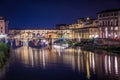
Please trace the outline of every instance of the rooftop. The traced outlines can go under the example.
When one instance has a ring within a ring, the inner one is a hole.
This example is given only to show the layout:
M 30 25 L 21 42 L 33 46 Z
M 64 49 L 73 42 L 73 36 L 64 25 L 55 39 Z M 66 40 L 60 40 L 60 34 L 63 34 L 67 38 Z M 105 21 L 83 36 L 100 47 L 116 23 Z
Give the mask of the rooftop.
M 4 17 L 0 16 L 0 20 L 4 20 Z
M 116 9 L 114 9 L 104 10 L 100 12 L 97 13 L 97 14 L 109 12 L 120 11 L 120 8 Z
M 29 28 L 25 27 L 27 28 L 9 28 L 9 30 L 56 30 L 56 28 L 40 28 L 36 27 L 32 28 L 33 27 Z

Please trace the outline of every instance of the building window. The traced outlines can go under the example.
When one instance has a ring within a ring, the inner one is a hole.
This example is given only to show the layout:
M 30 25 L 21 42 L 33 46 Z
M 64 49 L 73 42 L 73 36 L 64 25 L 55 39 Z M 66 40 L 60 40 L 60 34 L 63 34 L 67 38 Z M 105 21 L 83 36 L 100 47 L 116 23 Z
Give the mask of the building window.
M 104 38 L 104 31 L 102 34 L 102 38 Z
M 112 27 L 113 25 L 113 21 L 111 19 L 110 24 Z
M 110 21 L 108 19 L 108 26 L 110 26 Z
M 115 39 L 116 38 L 118 37 L 118 36 L 116 32 L 114 34 Z
M 99 26 L 102 26 L 102 23 L 100 21 Z
M 105 26 L 107 26 L 107 21 L 105 21 Z
M 106 27 L 105 30 L 106 31 L 109 29 Z
M 103 14 L 103 17 L 105 17 L 105 14 Z
M 108 37 L 108 31 L 105 31 L 105 35 L 107 39 Z
M 113 32 L 111 32 L 111 38 L 113 38 Z
M 113 16 L 113 13 L 111 13 L 111 16 Z
M 102 17 L 100 14 L 99 17 Z
M 116 22 L 116 26 L 118 26 L 118 20 L 116 20 L 115 24 Z
M 118 27 L 115 27 L 115 30 L 118 30 Z
M 3 29 L 1 26 L 1 34 Z
M 104 20 L 102 24 L 104 26 L 105 25 L 104 22 Z
M 118 16 L 118 13 L 116 12 L 115 11 L 114 16 Z
M 111 34 L 108 34 L 109 37 L 111 37 Z
M 106 16 L 107 17 L 110 15 L 107 13 Z
M 111 30 L 113 30 L 113 27 L 111 27 Z

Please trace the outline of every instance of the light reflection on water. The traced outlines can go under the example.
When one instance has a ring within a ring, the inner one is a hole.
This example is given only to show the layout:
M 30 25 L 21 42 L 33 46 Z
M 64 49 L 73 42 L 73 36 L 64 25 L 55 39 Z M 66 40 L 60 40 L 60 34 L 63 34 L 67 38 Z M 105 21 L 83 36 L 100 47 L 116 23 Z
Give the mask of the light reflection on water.
M 39 67 L 43 69 L 46 69 L 50 67 L 59 66 L 65 66 L 65 68 L 70 68 L 74 71 L 78 71 L 80 73 L 85 73 L 86 77 L 89 79 L 90 79 L 92 75 L 96 75 L 99 78 L 105 77 L 108 80 L 111 78 L 115 77 L 116 78 L 119 80 L 120 78 L 120 57 L 118 55 L 114 55 L 106 54 L 106 52 L 94 52 L 96 53 L 81 50 L 80 48 L 72 49 L 73 48 L 67 49 L 62 49 L 48 48 L 38 49 L 34 49 L 28 47 L 24 47 L 14 50 L 12 54 L 14 54 L 11 56 L 15 58 L 13 58 L 13 63 L 14 61 L 20 63 L 25 67 L 28 68 L 28 67 L 32 68 Z

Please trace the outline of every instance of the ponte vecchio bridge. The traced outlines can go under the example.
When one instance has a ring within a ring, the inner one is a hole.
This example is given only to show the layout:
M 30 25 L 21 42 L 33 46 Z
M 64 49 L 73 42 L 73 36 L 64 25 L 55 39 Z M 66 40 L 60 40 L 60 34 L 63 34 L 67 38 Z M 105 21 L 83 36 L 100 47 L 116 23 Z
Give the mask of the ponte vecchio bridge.
M 22 39 L 26 39 L 37 38 L 41 37 L 39 38 L 50 38 L 54 39 L 62 37 L 63 38 L 64 38 L 68 39 L 66 38 L 73 39 L 74 35 L 73 31 L 71 30 L 65 30 L 51 29 L 12 29 L 8 31 L 10 32 L 7 34 L 9 34 L 9 38 Z

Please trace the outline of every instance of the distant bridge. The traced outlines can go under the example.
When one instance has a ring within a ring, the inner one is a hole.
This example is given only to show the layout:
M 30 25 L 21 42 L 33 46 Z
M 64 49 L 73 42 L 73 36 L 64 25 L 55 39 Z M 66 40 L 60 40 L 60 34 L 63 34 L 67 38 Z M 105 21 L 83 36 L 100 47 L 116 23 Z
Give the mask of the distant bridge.
M 62 30 L 52 29 L 54 30 L 50 29 L 37 29 L 39 30 L 35 29 L 21 29 L 23 30 L 19 29 L 21 30 L 17 29 L 18 30 L 14 29 L 10 29 L 12 30 L 9 30 L 9 35 L 8 33 L 10 39 L 11 38 L 16 38 L 29 39 L 36 37 L 37 38 L 41 37 L 42 38 L 59 38 L 59 37 L 72 39 L 74 36 L 73 35 L 73 31 L 71 30 Z

